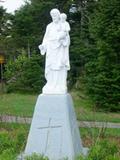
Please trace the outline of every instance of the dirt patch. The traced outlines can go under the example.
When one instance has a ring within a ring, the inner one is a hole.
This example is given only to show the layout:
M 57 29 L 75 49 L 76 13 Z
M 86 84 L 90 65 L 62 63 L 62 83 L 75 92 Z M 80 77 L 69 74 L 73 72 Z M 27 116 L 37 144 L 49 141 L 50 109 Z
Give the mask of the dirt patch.
M 100 140 L 108 140 L 110 142 L 116 143 L 119 149 L 119 153 L 120 151 L 120 137 L 116 137 L 110 136 L 111 137 L 104 138 L 100 138 Z M 86 147 L 91 147 L 94 143 L 96 139 L 94 140 L 90 137 L 84 137 L 83 139 L 82 137 L 83 145 Z

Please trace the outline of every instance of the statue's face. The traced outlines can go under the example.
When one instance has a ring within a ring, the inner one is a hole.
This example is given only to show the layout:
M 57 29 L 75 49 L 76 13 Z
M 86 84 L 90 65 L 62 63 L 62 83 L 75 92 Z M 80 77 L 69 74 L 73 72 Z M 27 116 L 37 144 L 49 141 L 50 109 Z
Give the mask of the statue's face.
M 61 18 L 61 22 L 65 22 L 66 21 L 66 17 L 62 16 L 59 18 Z
M 54 13 L 51 14 L 51 15 L 53 22 L 58 22 L 60 18 L 58 14 L 54 12 Z

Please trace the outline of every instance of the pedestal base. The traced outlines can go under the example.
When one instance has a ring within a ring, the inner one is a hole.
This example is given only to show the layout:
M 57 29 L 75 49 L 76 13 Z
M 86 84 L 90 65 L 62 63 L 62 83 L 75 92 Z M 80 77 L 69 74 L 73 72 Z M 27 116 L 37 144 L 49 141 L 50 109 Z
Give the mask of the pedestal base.
M 64 158 L 69 158 L 67 159 L 72 160 L 77 156 L 85 153 L 85 151 L 82 145 L 81 138 L 80 139 L 79 129 L 77 125 L 76 118 L 73 106 L 72 97 L 68 94 L 64 94 L 66 95 L 39 95 L 36 105 L 30 130 L 27 143 L 25 150 L 25 155 L 30 155 L 34 153 L 41 154 L 45 155 L 45 156 L 49 157 L 50 160 L 60 160 Z

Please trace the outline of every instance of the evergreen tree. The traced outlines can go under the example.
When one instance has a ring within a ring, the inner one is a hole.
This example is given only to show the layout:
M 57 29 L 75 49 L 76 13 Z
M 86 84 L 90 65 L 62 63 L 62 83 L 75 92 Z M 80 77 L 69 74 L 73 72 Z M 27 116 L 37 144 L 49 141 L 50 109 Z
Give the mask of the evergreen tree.
M 43 32 L 45 32 L 45 27 L 48 22 L 49 24 L 50 19 L 49 16 L 49 12 L 53 5 L 53 3 L 48 1 L 47 2 L 41 1 L 37 3 L 37 1 L 34 1 L 30 3 L 26 3 L 20 10 L 16 11 L 15 16 L 12 22 L 13 22 L 13 24 L 12 35 L 16 44 L 18 48 L 24 48 L 27 52 L 29 47 L 32 53 L 34 50 L 38 50 L 38 47 L 37 47 L 41 41 L 43 37 Z
M 7 11 L 1 6 L 0 9 L 0 50 L 2 50 L 7 56 L 8 52 L 10 55 L 11 51 L 11 48 L 13 48 L 13 45 L 10 44 L 12 44 L 11 41 L 11 33 L 12 25 L 11 21 L 12 15 L 5 12 Z M 14 45 L 15 47 L 15 44 Z
M 90 16 L 93 12 L 97 5 L 96 1 L 94 0 L 75 0 L 74 3 L 75 3 L 77 8 L 77 12 L 71 14 L 71 19 L 74 23 L 71 24 L 71 41 L 70 52 L 71 66 L 70 77 L 70 82 L 72 83 L 71 87 L 72 87 L 77 83 L 81 83 L 79 82 L 78 82 L 80 78 L 82 78 L 84 74 L 84 68 L 85 64 L 89 61 L 89 59 L 93 53 L 94 49 L 94 47 L 91 47 L 91 43 L 92 43 L 89 31 L 89 28 Z
M 91 18 L 91 22 L 89 26 L 90 34 L 91 34 L 91 38 L 94 42 L 94 46 L 96 46 L 96 52 L 93 52 L 93 55 L 90 60 L 86 65 L 86 76 L 87 88 L 88 92 L 94 100 L 96 104 L 96 106 L 100 108 L 104 108 L 107 110 L 115 111 L 116 110 L 120 110 L 120 105 L 119 107 L 120 99 L 120 44 L 119 46 L 120 38 L 120 1 L 118 0 L 100 0 L 98 3 L 98 9 L 96 9 L 92 17 Z
M 40 55 L 35 55 L 35 54 L 29 58 L 28 58 L 24 52 L 22 54 L 18 56 L 16 60 L 14 61 L 9 60 L 8 62 L 5 66 L 5 75 L 7 86 L 7 92 L 14 92 L 18 91 L 25 92 L 35 92 L 39 93 L 41 90 L 43 86 L 44 82 L 43 64 L 43 59 L 40 59 Z

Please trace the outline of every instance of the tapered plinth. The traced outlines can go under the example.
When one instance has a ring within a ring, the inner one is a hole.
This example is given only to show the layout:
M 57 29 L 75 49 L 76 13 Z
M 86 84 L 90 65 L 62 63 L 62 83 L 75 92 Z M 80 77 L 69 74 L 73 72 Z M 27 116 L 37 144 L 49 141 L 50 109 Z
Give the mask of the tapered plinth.
M 27 143 L 25 150 L 25 155 L 31 155 L 32 153 L 43 154 L 46 156 L 48 156 L 50 160 L 57 160 L 68 157 L 69 160 L 72 160 L 77 156 L 83 153 L 84 151 L 81 140 L 78 127 L 77 125 L 76 118 L 73 106 L 72 98 L 69 94 L 61 95 L 44 95 L 40 94 L 38 98 L 36 104 L 32 122 L 28 138 Z

